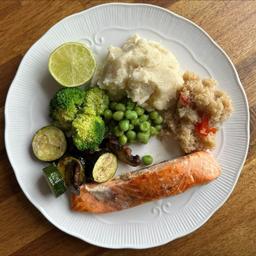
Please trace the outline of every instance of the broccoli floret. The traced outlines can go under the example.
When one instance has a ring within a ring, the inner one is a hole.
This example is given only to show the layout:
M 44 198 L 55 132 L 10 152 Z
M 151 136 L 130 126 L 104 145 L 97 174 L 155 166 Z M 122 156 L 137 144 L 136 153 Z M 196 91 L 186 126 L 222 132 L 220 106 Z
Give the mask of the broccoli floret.
M 85 92 L 85 96 L 84 111 L 86 113 L 98 115 L 102 115 L 105 109 L 107 109 L 109 104 L 109 98 L 105 91 L 101 89 L 98 87 L 94 87 L 89 89 L 88 88 Z
M 78 88 L 63 88 L 58 91 L 54 96 L 50 102 L 50 116 L 53 120 L 57 126 L 65 130 L 67 130 L 71 128 L 71 124 L 73 120 L 74 120 L 79 109 L 81 107 L 84 102 L 85 96 L 85 92 L 82 90 Z
M 74 145 L 80 150 L 96 150 L 102 141 L 104 137 L 105 131 L 105 126 L 104 122 L 100 116 L 98 116 L 91 114 L 79 114 L 72 123 L 72 136 Z

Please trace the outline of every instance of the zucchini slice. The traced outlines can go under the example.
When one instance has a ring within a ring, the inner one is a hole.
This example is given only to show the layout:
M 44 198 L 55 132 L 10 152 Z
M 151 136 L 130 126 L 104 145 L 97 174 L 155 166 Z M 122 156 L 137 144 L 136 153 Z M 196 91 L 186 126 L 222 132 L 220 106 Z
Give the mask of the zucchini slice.
M 51 190 L 54 194 L 57 197 L 64 193 L 66 190 L 66 188 L 64 180 L 55 165 L 51 165 L 49 166 L 44 168 L 43 171 L 44 175 Z
M 66 186 L 68 186 L 72 185 L 76 188 L 80 186 L 84 181 L 85 177 L 85 172 L 84 167 L 79 159 L 76 158 L 71 156 L 67 156 L 61 159 L 60 159 L 57 165 L 57 167 L 65 182 Z
M 100 183 L 105 182 L 109 180 L 115 175 L 117 168 L 117 158 L 114 154 L 110 153 L 103 153 L 103 154 L 99 156 L 94 165 L 92 172 L 93 180 L 96 182 Z
M 35 134 L 32 140 L 32 147 L 34 155 L 40 160 L 43 161 L 53 161 L 58 159 L 63 156 L 67 148 L 67 144 L 65 136 L 62 130 L 54 126 L 47 126 L 38 130 Z

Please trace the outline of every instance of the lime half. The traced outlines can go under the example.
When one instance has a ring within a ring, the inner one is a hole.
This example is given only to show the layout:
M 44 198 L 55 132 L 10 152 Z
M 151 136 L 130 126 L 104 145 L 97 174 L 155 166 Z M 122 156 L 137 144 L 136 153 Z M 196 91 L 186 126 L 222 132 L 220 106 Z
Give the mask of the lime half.
M 85 44 L 74 42 L 68 42 L 63 44 L 53 51 L 50 56 L 48 66 L 49 70 L 51 74 L 57 82 L 66 87 L 74 87 L 79 86 L 84 84 L 91 79 L 94 73 L 96 66 L 96 62 L 92 52 Z

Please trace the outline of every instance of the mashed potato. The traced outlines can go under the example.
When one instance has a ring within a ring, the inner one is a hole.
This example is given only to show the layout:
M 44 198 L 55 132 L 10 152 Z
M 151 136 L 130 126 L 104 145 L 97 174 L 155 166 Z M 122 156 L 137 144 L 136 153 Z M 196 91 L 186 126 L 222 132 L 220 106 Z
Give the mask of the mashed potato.
M 165 115 L 165 119 L 167 130 L 172 132 L 178 140 L 182 149 L 187 153 L 199 150 L 212 149 L 215 145 L 215 141 L 216 133 L 220 125 L 231 115 L 232 109 L 232 103 L 230 97 L 224 92 L 218 89 L 216 81 L 212 79 L 207 79 L 201 80 L 198 76 L 191 72 L 187 72 L 183 75 L 184 81 L 184 85 L 181 90 L 178 90 L 176 108 L 167 110 Z
M 114 99 L 119 99 L 123 96 L 126 95 L 138 104 L 148 108 L 155 108 L 158 110 L 164 110 L 175 100 L 177 90 L 182 86 L 183 82 L 182 75 L 179 69 L 179 63 L 173 54 L 156 42 L 146 40 L 136 35 L 129 38 L 122 48 L 116 47 L 110 47 L 108 55 L 103 69 L 97 82 L 100 87 L 107 90 Z

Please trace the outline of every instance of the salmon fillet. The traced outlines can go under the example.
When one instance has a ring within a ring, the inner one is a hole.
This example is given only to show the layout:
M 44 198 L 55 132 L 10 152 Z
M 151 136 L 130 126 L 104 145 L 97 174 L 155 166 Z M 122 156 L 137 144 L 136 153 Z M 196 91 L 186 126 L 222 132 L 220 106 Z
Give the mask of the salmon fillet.
M 133 172 L 121 175 L 107 182 L 100 184 L 85 184 L 80 187 L 80 195 L 72 195 L 71 202 L 73 210 L 90 212 L 95 213 L 103 213 L 117 211 L 125 209 L 139 205 L 143 203 L 169 196 L 178 194 L 183 192 L 192 186 L 206 183 L 218 177 L 221 169 L 218 163 L 210 153 L 201 151 L 175 159 L 167 161 Z

